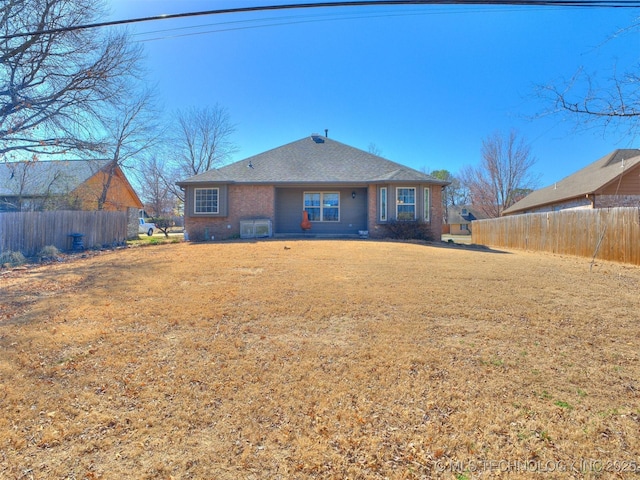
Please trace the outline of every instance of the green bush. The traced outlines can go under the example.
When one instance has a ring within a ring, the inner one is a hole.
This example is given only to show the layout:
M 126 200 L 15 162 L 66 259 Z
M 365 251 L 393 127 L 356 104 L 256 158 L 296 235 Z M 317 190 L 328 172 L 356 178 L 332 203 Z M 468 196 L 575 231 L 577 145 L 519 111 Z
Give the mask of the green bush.
M 20 252 L 7 251 L 0 253 L 0 265 L 3 266 L 14 267 L 25 264 L 27 261 L 23 254 Z

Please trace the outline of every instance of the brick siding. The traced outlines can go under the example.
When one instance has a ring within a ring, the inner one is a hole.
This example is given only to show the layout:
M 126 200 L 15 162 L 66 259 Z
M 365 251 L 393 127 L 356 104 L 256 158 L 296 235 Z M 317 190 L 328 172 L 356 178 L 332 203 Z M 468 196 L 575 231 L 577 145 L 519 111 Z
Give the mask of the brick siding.
M 439 241 L 442 235 L 443 221 L 443 216 L 442 193 L 443 187 L 434 184 L 431 188 L 431 200 L 430 204 L 431 212 L 430 220 L 431 226 L 430 230 L 433 238 L 433 240 Z
M 438 185 L 430 185 L 431 194 L 430 205 L 431 210 L 430 215 L 429 230 L 433 240 L 440 240 L 442 235 L 443 220 L 442 195 L 442 187 Z M 368 224 L 369 236 L 372 238 L 385 238 L 387 235 L 387 231 L 384 225 L 378 222 L 378 210 L 377 185 L 369 185 L 368 192 Z M 388 195 L 392 195 L 393 188 L 389 188 Z
M 595 208 L 633 207 L 640 207 L 640 195 L 597 195 L 595 201 Z M 591 200 L 585 197 L 568 200 L 564 202 L 532 209 L 526 211 L 525 213 L 542 213 L 562 210 L 566 209 L 587 208 L 592 208 Z
M 192 216 L 184 220 L 189 239 L 198 241 L 214 239 L 221 240 L 232 238 L 238 238 L 240 234 L 240 221 L 251 219 L 270 219 L 273 223 L 275 219 L 275 187 L 271 186 L 241 185 L 228 185 L 228 216 L 219 218 Z
M 240 237 L 240 221 L 251 219 L 270 219 L 275 225 L 275 186 L 238 185 L 228 185 L 228 216 L 219 218 L 192 216 L 185 219 L 185 226 L 188 238 L 195 241 L 210 240 L 221 240 Z M 441 200 L 442 188 L 434 184 L 431 188 L 431 200 L 430 231 L 434 240 L 439 240 L 442 234 L 442 217 L 443 213 Z M 379 224 L 377 220 L 377 185 L 368 185 L 368 229 L 370 238 L 384 238 L 387 234 L 383 224 Z
M 596 207 L 599 208 L 628 207 L 640 207 L 640 195 L 599 195 L 596 199 Z

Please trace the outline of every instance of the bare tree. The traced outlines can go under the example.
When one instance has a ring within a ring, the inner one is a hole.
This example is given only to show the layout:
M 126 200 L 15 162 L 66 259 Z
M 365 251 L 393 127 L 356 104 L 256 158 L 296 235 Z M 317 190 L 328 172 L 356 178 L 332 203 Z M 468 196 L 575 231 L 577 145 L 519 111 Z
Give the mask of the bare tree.
M 535 159 L 531 154 L 530 148 L 523 139 L 519 139 L 515 131 L 511 131 L 506 137 L 497 132 L 483 141 L 481 152 L 483 158 L 479 167 L 466 166 L 461 173 L 462 180 L 469 190 L 470 197 L 474 207 L 481 209 L 488 217 L 499 217 L 505 209 L 514 204 L 521 196 L 522 192 L 536 188 L 539 182 L 539 175 L 532 174 L 531 169 L 535 163 Z
M 153 120 L 153 95 L 148 91 L 143 91 L 136 95 L 132 95 L 121 101 L 112 102 L 110 113 L 102 116 L 102 122 L 105 135 L 101 144 L 106 145 L 110 161 L 107 167 L 103 169 L 104 175 L 102 185 L 97 197 L 97 206 L 98 210 L 104 209 L 113 178 L 117 167 L 126 167 L 138 156 L 158 142 L 158 126 Z
M 162 231 L 167 238 L 170 229 L 176 225 L 176 219 L 179 215 L 178 210 L 178 200 L 175 196 L 166 180 L 168 168 L 168 162 L 165 157 L 159 152 L 155 152 L 145 158 L 137 164 L 136 173 L 137 182 L 141 190 L 141 198 L 145 206 L 145 212 L 151 216 L 158 231 Z
M 140 57 L 140 48 L 132 46 L 123 32 L 105 34 L 95 29 L 66 29 L 78 25 L 90 23 L 104 15 L 104 3 L 94 0 L 5 0 L 0 7 L 0 154 L 8 155 L 18 151 L 36 154 L 55 154 L 99 149 L 101 145 L 93 136 L 92 123 L 105 102 L 122 95 L 122 80 L 134 74 Z M 49 33 L 24 34 L 20 32 L 41 32 L 51 29 L 58 29 Z
M 578 125 L 603 127 L 607 130 L 618 131 L 634 139 L 640 129 L 640 90 L 638 86 L 640 82 L 640 77 L 637 64 L 619 73 L 618 68 L 614 66 L 613 73 L 607 78 L 598 78 L 581 69 L 568 81 L 561 82 L 557 85 L 546 85 L 537 87 L 542 97 L 547 99 L 551 106 L 551 113 L 571 115 Z M 640 20 L 628 27 L 617 32 L 604 43 L 623 39 L 627 34 L 632 36 L 632 44 L 624 48 L 632 48 L 637 39 L 638 30 L 640 30 Z
M 430 172 L 429 175 L 444 181 L 451 182 L 445 188 L 442 195 L 443 217 L 443 222 L 448 223 L 447 213 L 447 209 L 451 206 L 468 204 L 468 190 L 463 185 L 459 177 L 451 173 L 445 169 L 440 170 L 435 170 Z
M 581 71 L 570 81 L 561 87 L 553 85 L 541 87 L 554 106 L 554 111 L 574 116 L 577 124 L 585 126 L 601 126 L 608 130 L 619 131 L 634 138 L 640 127 L 640 90 L 638 86 L 640 82 L 640 75 L 628 72 L 620 76 L 616 73 L 602 86 L 595 79 Z
M 237 149 L 236 145 L 231 141 L 231 136 L 235 131 L 235 127 L 226 108 L 216 104 L 212 107 L 194 108 L 184 111 L 178 111 L 176 116 L 177 120 L 176 133 L 174 143 L 176 150 L 175 154 L 176 160 L 175 168 L 167 181 L 174 193 L 180 200 L 184 200 L 182 191 L 174 186 L 175 181 L 202 173 L 211 169 L 225 164 Z
M 382 156 L 383 152 L 381 148 L 373 142 L 370 142 L 368 146 L 368 153 L 378 156 Z
M 192 108 L 187 111 L 179 111 L 177 117 L 179 129 L 179 162 L 185 174 L 194 175 L 207 171 L 226 162 L 237 149 L 230 138 L 235 131 L 235 126 L 231 122 L 227 109 L 216 104 L 212 107 Z
M 152 217 L 169 217 L 175 215 L 176 200 L 165 180 L 165 175 L 168 169 L 168 161 L 157 154 L 152 154 L 137 164 L 136 173 L 137 182 L 141 189 L 141 199 L 145 204 L 145 208 Z

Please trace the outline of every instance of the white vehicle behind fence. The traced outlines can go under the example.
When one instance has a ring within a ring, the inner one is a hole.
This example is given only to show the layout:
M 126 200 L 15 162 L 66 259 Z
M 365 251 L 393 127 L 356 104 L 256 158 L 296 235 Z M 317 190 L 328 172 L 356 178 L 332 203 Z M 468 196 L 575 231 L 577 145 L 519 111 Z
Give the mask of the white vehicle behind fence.
M 156 229 L 156 225 L 154 223 L 150 223 L 146 222 L 145 218 L 139 218 L 139 233 L 144 234 L 145 232 L 148 236 L 152 236 L 155 229 Z

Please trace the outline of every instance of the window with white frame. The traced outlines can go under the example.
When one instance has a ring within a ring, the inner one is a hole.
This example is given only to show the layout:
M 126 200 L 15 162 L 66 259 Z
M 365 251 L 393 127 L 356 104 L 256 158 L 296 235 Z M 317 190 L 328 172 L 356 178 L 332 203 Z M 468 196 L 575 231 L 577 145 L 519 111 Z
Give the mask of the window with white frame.
M 309 221 L 322 222 L 338 222 L 340 219 L 340 196 L 338 192 L 304 192 L 304 210 L 307 210 Z
M 424 191 L 424 220 L 427 222 L 431 221 L 430 220 L 430 188 L 425 186 Z
M 194 191 L 194 213 L 199 214 L 215 214 L 219 213 L 219 188 L 196 188 Z
M 416 220 L 416 188 L 412 187 L 396 188 L 396 216 L 397 220 Z
M 387 187 L 381 187 L 380 190 L 380 216 L 379 214 L 380 221 L 387 221 Z

